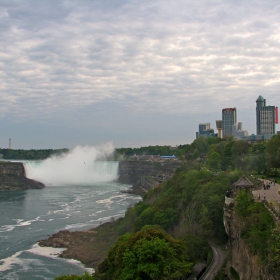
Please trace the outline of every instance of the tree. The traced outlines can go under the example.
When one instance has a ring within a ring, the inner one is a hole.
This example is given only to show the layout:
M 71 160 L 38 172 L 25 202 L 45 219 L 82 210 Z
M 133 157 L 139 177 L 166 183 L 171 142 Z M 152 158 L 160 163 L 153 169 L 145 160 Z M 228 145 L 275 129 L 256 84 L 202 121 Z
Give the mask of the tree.
M 224 151 L 223 149 L 221 164 L 222 170 L 226 170 L 228 168 L 232 166 L 232 147 L 234 143 L 234 141 L 230 141 L 225 143 L 227 144 L 224 146 Z
M 221 161 L 221 156 L 220 154 L 216 152 L 212 152 L 207 158 L 206 162 L 208 166 L 212 169 L 216 170 L 220 167 Z
M 121 238 L 119 240 L 112 248 L 109 252 L 106 259 L 99 265 L 95 274 L 96 279 L 100 279 L 129 280 L 151 279 L 155 280 L 166 279 L 177 279 L 189 274 L 191 271 L 192 264 L 188 262 L 183 242 L 175 239 L 161 230 L 149 228 L 133 234 L 128 234 Z
M 265 158 L 266 142 L 262 141 L 261 142 L 257 142 L 252 145 L 249 149 L 247 156 L 246 156 L 245 160 L 247 164 L 247 168 L 251 170 L 255 170 L 260 174 L 261 172 L 265 172 L 266 168 Z
M 232 158 L 233 164 L 234 166 L 242 169 L 245 167 L 245 163 L 244 159 L 248 152 L 249 148 L 249 146 L 247 142 L 245 141 L 239 140 L 241 141 L 234 141 L 233 145 L 232 146 Z
M 266 165 L 268 170 L 270 170 L 274 168 L 276 169 L 280 167 L 280 134 L 278 134 L 274 136 L 268 141 L 265 155 L 266 161 Z
M 207 148 L 207 142 L 206 138 L 202 137 L 200 137 L 194 141 L 195 146 L 200 155 L 206 152 Z
M 270 261 L 271 259 L 274 264 L 275 268 L 279 273 L 280 271 L 280 227 L 278 226 L 272 230 L 272 237 L 270 241 Z

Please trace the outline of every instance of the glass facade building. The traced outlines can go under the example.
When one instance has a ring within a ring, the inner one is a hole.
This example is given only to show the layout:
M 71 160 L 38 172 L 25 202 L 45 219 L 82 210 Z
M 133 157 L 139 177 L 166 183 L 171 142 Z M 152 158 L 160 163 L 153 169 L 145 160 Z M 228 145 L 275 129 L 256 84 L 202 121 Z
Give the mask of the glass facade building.
M 259 135 L 274 135 L 276 132 L 276 123 L 278 123 L 278 108 L 274 106 L 266 106 L 266 99 L 265 99 L 261 96 L 260 95 L 256 101 L 256 134 Z
M 222 110 L 222 131 L 223 137 L 232 136 L 232 126 L 236 124 L 237 120 L 236 108 L 235 107 L 233 108 L 226 108 Z

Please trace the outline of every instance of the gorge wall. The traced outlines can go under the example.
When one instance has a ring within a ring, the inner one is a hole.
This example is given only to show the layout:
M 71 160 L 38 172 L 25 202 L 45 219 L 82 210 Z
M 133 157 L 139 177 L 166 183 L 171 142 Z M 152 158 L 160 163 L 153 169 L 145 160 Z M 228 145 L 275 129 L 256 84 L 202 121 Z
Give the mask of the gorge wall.
M 26 178 L 23 163 L 19 162 L 0 162 L 0 191 L 12 191 L 16 190 L 35 189 L 41 189 L 45 186 L 42 183 Z
M 165 180 L 173 176 L 177 168 L 182 166 L 182 162 L 176 162 L 168 161 L 164 162 L 142 161 L 121 161 L 119 164 L 119 177 L 117 181 L 120 183 L 133 185 L 129 192 L 137 194 L 143 196 L 148 190 L 153 188 L 157 185 L 161 183 Z
M 271 280 L 280 279 L 279 276 L 275 275 L 270 268 L 262 264 L 262 263 L 258 256 L 252 252 L 248 243 L 246 240 L 241 238 L 241 230 L 243 226 L 242 222 L 235 213 L 233 199 L 227 198 L 224 209 L 224 222 L 225 228 L 229 238 L 229 243 L 230 257 L 227 263 L 227 274 L 229 278 L 233 280 L 238 279 L 232 274 L 232 270 L 238 273 L 239 279 L 246 280 Z

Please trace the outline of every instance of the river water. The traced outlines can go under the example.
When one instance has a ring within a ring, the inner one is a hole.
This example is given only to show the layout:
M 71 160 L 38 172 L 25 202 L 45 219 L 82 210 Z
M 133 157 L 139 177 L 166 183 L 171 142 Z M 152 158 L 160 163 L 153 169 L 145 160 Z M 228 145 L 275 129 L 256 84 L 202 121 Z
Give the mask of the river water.
M 97 226 L 114 218 L 123 216 L 128 206 L 133 205 L 141 199 L 141 197 L 122 193 L 121 190 L 126 190 L 129 186 L 111 182 L 102 182 L 101 177 L 112 179 L 112 173 L 116 173 L 118 163 L 114 163 L 116 167 L 104 168 L 100 165 L 87 169 L 90 174 L 83 173 L 83 180 L 77 180 L 73 184 L 73 174 L 68 176 L 70 180 L 66 181 L 67 177 L 52 179 L 52 174 L 49 170 L 43 182 L 47 185 L 44 189 L 12 192 L 0 192 L 0 279 L 50 279 L 63 274 L 83 274 L 85 270 L 82 264 L 74 260 L 67 260 L 57 257 L 58 249 L 38 247 L 37 241 L 46 238 L 50 235 L 63 229 L 72 231 L 88 229 Z M 47 169 L 42 163 L 29 162 L 24 165 L 30 178 L 35 178 L 41 172 L 40 168 Z M 99 182 L 95 182 L 97 177 Z

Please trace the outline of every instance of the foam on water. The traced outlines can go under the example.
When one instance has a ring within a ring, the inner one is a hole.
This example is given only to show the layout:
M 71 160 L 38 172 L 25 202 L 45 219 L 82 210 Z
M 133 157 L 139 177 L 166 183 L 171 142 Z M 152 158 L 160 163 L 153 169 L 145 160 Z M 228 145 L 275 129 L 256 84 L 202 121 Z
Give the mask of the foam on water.
M 59 258 L 59 254 L 65 250 L 67 248 L 62 248 L 42 247 L 37 244 L 39 243 L 37 243 L 32 246 L 32 248 L 24 251 L 20 251 L 9 257 L 5 259 L 1 260 L 0 271 L 2 272 L 13 268 L 14 264 L 22 267 L 22 269 L 26 270 L 26 271 L 30 269 L 30 265 L 35 266 L 42 266 L 42 261 L 39 260 L 34 256 L 27 259 L 23 259 L 19 258 L 20 256 L 23 252 L 30 253 L 32 254 L 54 259 L 58 259 Z M 83 264 L 80 262 L 76 260 L 72 259 L 63 259 L 63 261 L 77 265 L 83 268 L 89 272 L 92 273 L 94 272 L 94 269 L 90 268 L 85 269 Z

